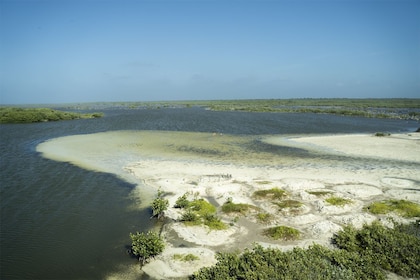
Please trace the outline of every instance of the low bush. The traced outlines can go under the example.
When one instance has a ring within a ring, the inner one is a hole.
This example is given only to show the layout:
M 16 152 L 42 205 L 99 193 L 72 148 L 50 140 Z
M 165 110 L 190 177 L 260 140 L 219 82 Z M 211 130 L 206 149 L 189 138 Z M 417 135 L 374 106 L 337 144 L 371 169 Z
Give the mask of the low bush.
M 221 219 L 214 214 L 208 214 L 204 216 L 204 224 L 208 226 L 211 229 L 218 230 L 222 230 L 227 228 L 227 225 L 221 221 Z
M 191 210 L 186 210 L 182 215 L 180 221 L 189 223 L 191 225 L 196 225 L 201 223 L 199 216 L 193 211 Z
M 186 192 L 185 194 L 179 197 L 178 198 L 175 203 L 174 208 L 186 208 L 188 207 L 190 202 L 189 202 L 188 198 L 187 200 L 188 195 Z
M 188 225 L 199 225 L 203 224 L 207 226 L 212 230 L 222 230 L 227 228 L 227 225 L 221 221 L 221 220 L 216 214 L 216 207 L 203 199 L 196 199 L 192 201 L 188 201 L 185 195 L 178 199 L 176 204 L 180 204 L 185 206 L 178 208 L 182 208 L 185 210 L 181 216 L 180 221 L 185 223 Z
M 222 205 L 222 212 L 226 213 L 227 214 L 233 213 L 244 214 L 251 208 L 253 207 L 252 205 L 241 203 L 234 203 L 230 200 L 227 201 L 227 202 Z
M 153 200 L 152 205 L 152 217 L 156 217 L 159 219 L 164 216 L 164 213 L 167 209 L 169 205 L 169 201 L 168 200 L 163 198 L 163 192 L 160 190 L 158 190 L 157 198 Z
M 132 241 L 132 251 L 133 255 L 137 256 L 142 264 L 144 264 L 152 257 L 154 257 L 162 253 L 165 247 L 163 239 L 155 232 L 150 231 L 146 233 L 140 233 L 138 232 L 135 234 L 130 233 L 130 237 Z

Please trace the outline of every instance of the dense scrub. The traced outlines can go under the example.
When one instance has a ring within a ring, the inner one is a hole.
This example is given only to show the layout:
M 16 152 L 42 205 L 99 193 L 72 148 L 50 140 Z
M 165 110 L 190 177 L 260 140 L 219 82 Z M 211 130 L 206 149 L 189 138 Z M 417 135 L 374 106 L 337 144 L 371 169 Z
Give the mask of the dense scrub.
M 20 108 L 4 107 L 0 107 L 0 123 L 26 123 L 43 122 L 50 121 L 69 120 L 85 118 L 95 118 L 102 117 L 102 113 L 83 114 L 77 113 L 60 111 L 47 108 Z
M 330 249 L 316 244 L 307 249 L 295 248 L 291 251 L 284 252 L 277 249 L 265 249 L 257 245 L 253 250 L 246 250 L 242 253 L 218 253 L 218 261 L 215 266 L 203 268 L 189 277 L 192 279 L 386 279 L 386 270 L 408 277 L 420 277 L 420 225 L 418 221 L 409 225 L 395 225 L 393 229 L 386 228 L 377 222 L 358 230 L 348 226 L 334 236 L 333 242 L 339 249 Z
M 364 259 L 377 266 L 403 276 L 412 277 L 420 277 L 420 240 L 418 236 L 412 235 L 406 226 L 398 226 L 393 230 L 385 228 L 379 222 L 375 222 L 369 226 L 364 226 L 361 230 L 357 230 L 351 227 L 346 227 L 333 238 L 333 243 L 339 248 L 351 252 L 358 253 Z M 417 225 L 417 231 L 420 231 L 420 225 L 418 220 Z
M 218 262 L 215 266 L 202 269 L 190 277 L 190 279 L 279 279 L 384 279 L 384 273 L 379 269 L 371 265 L 364 262 L 360 255 L 342 250 L 331 250 L 319 245 L 314 245 L 308 249 L 295 248 L 291 251 L 286 252 L 276 249 L 265 249 L 260 246 L 256 246 L 253 250 L 246 250 L 243 254 L 226 253 L 218 254 L 217 258 Z

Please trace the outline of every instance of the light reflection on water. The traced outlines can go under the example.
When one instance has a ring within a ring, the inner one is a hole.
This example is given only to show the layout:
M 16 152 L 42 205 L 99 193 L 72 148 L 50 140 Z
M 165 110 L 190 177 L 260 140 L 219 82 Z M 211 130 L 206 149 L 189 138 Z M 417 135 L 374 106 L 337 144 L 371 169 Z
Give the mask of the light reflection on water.
M 252 162 L 258 165 L 289 164 L 295 161 L 312 165 L 314 158 L 326 165 L 342 161 L 334 157 L 312 154 L 307 151 L 269 145 L 260 141 L 261 135 L 282 134 L 367 132 L 408 130 L 417 127 L 418 123 L 394 120 L 384 120 L 304 114 L 269 114 L 234 112 L 214 112 L 192 108 L 180 109 L 106 111 L 106 116 L 100 119 L 50 123 L 15 125 L 1 125 L 0 130 L 1 242 L 1 279 L 97 279 L 116 272 L 136 262 L 125 255 L 125 245 L 129 244 L 128 233 L 149 228 L 152 224 L 149 219 L 150 211 L 132 206 L 142 202 L 132 197 L 135 182 L 125 174 L 123 168 L 119 174 L 126 182 L 113 175 L 83 170 L 70 164 L 44 159 L 34 150 L 37 145 L 48 139 L 70 135 L 120 130 L 187 131 L 204 133 L 192 133 L 142 132 L 120 147 L 113 146 L 103 138 L 97 138 L 91 147 L 108 151 L 99 155 L 102 162 L 100 171 L 110 171 L 140 157 L 168 157 L 217 161 L 227 160 Z M 385 164 L 373 161 L 361 166 L 359 160 L 352 163 L 355 168 L 366 168 L 370 165 Z M 97 162 L 99 158 L 90 158 Z

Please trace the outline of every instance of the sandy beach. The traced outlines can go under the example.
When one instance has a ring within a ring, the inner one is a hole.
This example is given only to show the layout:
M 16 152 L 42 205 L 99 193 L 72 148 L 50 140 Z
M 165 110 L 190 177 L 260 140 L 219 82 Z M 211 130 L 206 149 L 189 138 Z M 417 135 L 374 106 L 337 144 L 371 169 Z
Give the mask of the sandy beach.
M 279 154 L 262 153 L 258 151 L 249 151 L 248 155 L 242 147 L 250 139 L 238 137 L 200 133 L 179 134 L 180 139 L 190 139 L 187 145 L 176 137 L 162 139 L 162 132 L 144 132 L 137 134 L 113 132 L 109 134 L 84 135 L 54 139 L 39 145 L 38 150 L 46 157 L 62 161 L 68 161 L 85 168 L 111 172 L 138 183 L 139 189 L 147 187 L 153 195 L 160 187 L 171 205 L 166 212 L 167 221 L 162 232 L 168 245 L 163 254 L 143 267 L 143 272 L 156 279 L 167 279 L 187 276 L 202 267 L 216 263 L 215 252 L 251 248 L 255 243 L 287 250 L 295 246 L 306 247 L 315 243 L 330 246 L 330 238 L 345 225 L 360 227 L 377 219 L 386 221 L 386 217 L 369 214 L 363 209 L 372 202 L 387 199 L 406 199 L 420 204 L 420 133 L 399 134 L 383 137 L 368 135 L 343 135 L 299 137 L 263 136 L 257 139 L 272 147 L 287 147 L 306 151 L 310 155 L 305 158 L 286 158 Z M 210 230 L 204 226 L 186 226 L 178 221 L 182 211 L 172 207 L 178 197 L 187 193 L 190 199 L 197 197 L 206 199 L 219 208 L 218 215 L 229 227 L 224 230 Z M 286 191 L 287 198 L 301 203 L 297 209 L 280 209 L 269 200 L 257 199 L 253 196 L 255 190 L 278 188 Z M 284 225 L 298 229 L 301 233 L 301 239 L 294 241 L 272 240 L 262 234 L 263 229 L 276 225 Z M 245 203 L 255 206 L 254 211 L 239 216 L 223 214 L 219 209 L 229 198 L 235 203 Z M 349 199 L 351 203 L 341 206 L 332 206 L 324 200 L 332 196 Z M 175 254 L 193 254 L 199 259 L 187 262 L 173 259 Z M 263 223 L 256 218 L 256 213 L 269 213 L 273 219 Z M 93 151 L 85 147 L 101 139 L 103 147 Z M 402 217 L 390 215 L 398 221 L 405 221 Z M 212 153 L 202 154 L 203 149 L 211 149 Z M 144 140 L 149 137 L 161 140 L 158 144 L 152 139 Z M 77 146 L 83 141 L 83 149 Z M 111 147 L 117 147 L 113 154 Z

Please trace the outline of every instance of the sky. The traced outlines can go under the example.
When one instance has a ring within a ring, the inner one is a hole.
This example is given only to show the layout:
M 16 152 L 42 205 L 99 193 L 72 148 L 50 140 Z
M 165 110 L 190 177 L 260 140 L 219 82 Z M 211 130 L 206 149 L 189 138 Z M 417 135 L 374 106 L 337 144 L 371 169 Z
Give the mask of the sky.
M 200 0 L 137 0 L 0 0 L 0 104 L 19 104 L 93 102 L 235 99 L 292 98 L 420 98 L 420 1 L 416 0 Z

